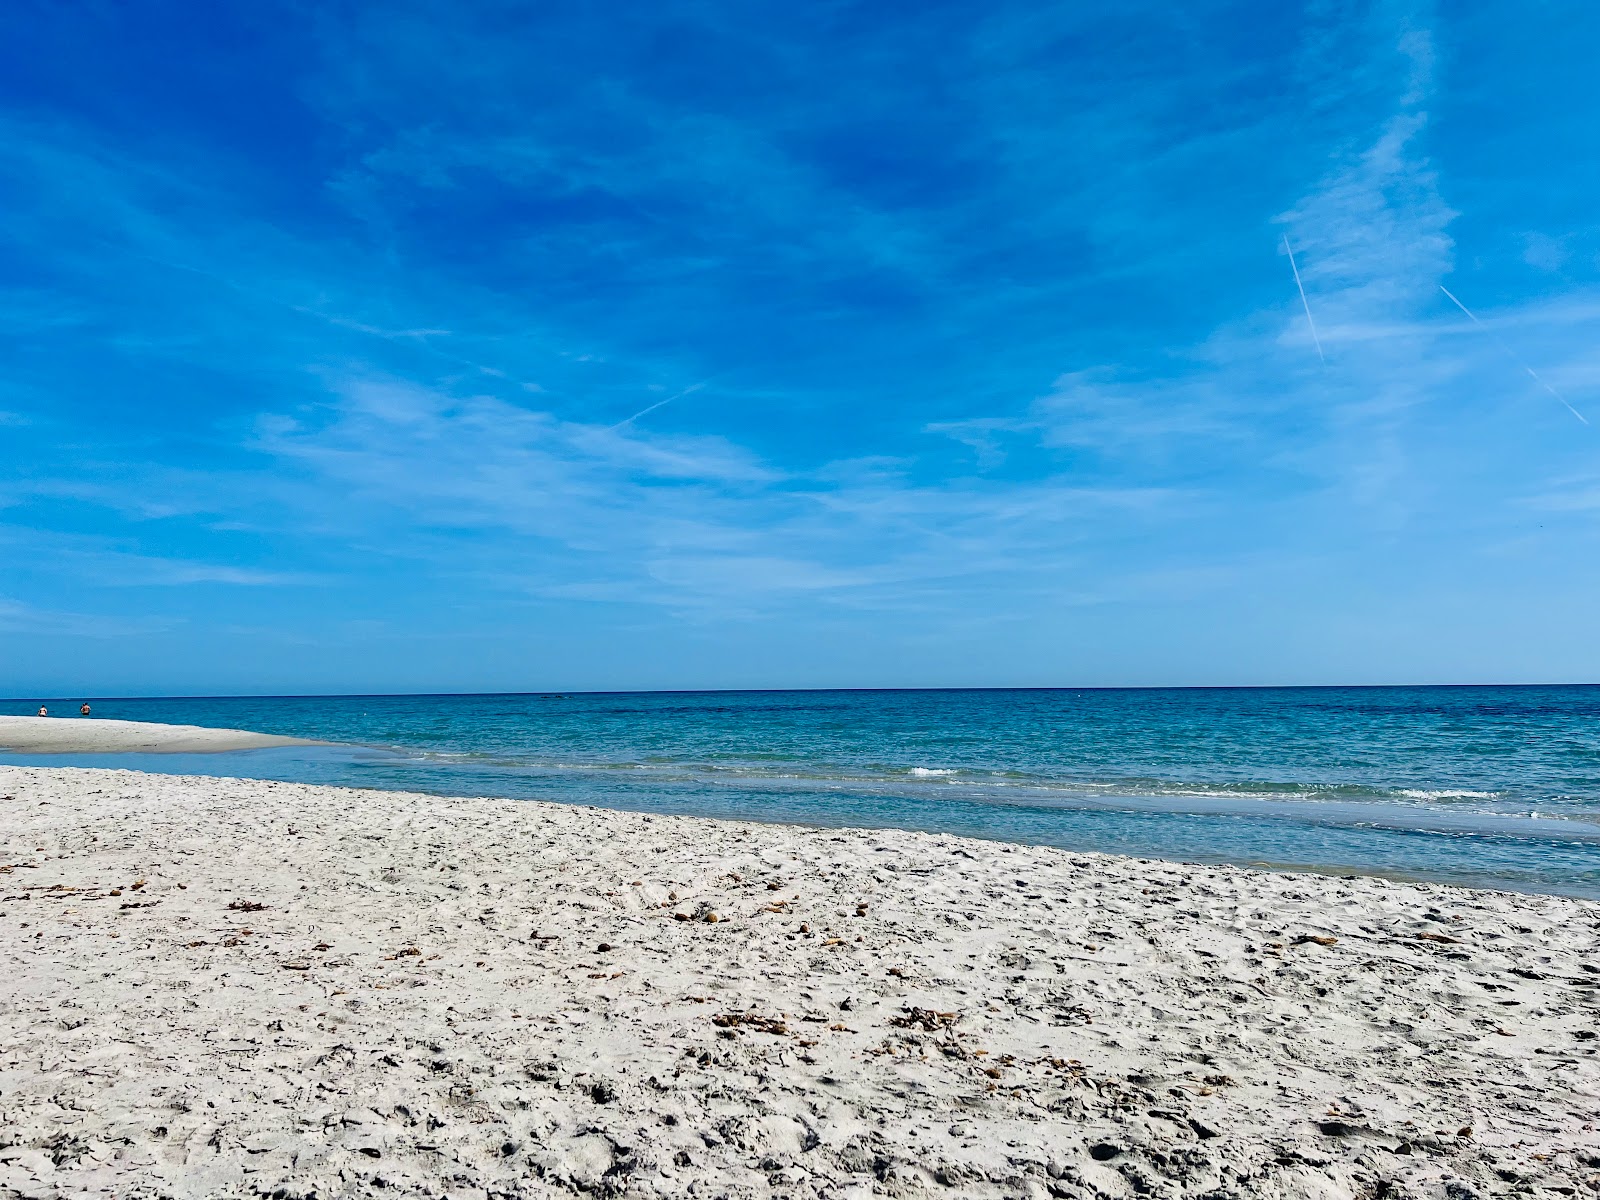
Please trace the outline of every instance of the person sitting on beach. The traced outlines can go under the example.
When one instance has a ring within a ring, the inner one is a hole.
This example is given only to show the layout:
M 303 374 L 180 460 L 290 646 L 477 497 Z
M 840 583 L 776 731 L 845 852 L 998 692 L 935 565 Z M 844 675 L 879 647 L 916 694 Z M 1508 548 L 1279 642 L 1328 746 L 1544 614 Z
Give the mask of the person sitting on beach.
M 85 717 L 89 716 L 91 712 L 91 706 L 86 702 L 81 705 L 80 714 Z
M 46 706 L 40 706 L 37 716 L 44 717 L 48 716 L 48 710 Z

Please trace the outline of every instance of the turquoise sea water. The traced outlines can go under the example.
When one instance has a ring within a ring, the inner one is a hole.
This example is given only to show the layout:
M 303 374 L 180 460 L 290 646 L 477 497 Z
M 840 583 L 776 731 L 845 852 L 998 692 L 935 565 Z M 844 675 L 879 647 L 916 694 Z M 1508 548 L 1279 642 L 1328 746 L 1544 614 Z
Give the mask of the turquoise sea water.
M 0 755 L 0 762 L 105 766 L 558 801 L 654 811 L 822 825 L 891 826 L 1178 860 L 1264 864 L 1399 875 L 1475 885 L 1600 897 L 1600 687 L 1520 687 L 647 693 L 93 700 L 95 716 L 231 727 L 322 739 L 341 744 L 204 755 Z M 0 702 L 0 712 L 32 713 L 39 699 Z M 76 698 L 52 711 L 76 712 Z

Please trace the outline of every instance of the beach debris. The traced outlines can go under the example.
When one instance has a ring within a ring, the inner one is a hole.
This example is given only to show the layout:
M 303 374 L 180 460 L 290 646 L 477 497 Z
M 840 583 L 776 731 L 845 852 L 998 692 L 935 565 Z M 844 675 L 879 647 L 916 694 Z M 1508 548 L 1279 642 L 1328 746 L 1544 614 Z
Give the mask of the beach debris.
M 315 951 L 320 952 L 324 952 L 331 949 L 331 945 L 325 942 L 320 942 L 312 948 Z
M 1443 944 L 1459 944 L 1461 939 L 1442 934 L 1429 932 L 1425 932 L 1412 935 L 1417 940 L 1423 940 Z
M 677 912 L 673 914 L 674 920 L 687 922 L 693 919 L 690 913 L 683 912 Z
M 140 878 L 130 885 L 131 890 L 136 891 L 146 886 L 148 881 L 144 878 Z
M 602 953 L 610 952 L 614 948 L 611 944 L 602 942 L 597 945 L 597 952 Z
M 308 962 L 286 962 L 280 965 L 285 969 L 300 971 L 309 971 L 312 965 Z
M 92 1149 L 91 1143 L 81 1138 L 64 1132 L 58 1132 L 39 1144 L 42 1149 L 47 1152 L 51 1163 L 57 1168 L 74 1165 Z
M 416 947 L 412 946 L 401 949 L 390 955 L 384 956 L 384 961 L 395 961 L 402 958 L 414 956 L 420 956 L 422 952 Z
M 704 922 L 709 923 L 717 923 L 724 919 L 716 912 L 708 911 L 703 918 Z
M 786 1021 L 780 1017 L 765 1016 L 753 1013 L 722 1013 L 712 1017 L 713 1024 L 725 1030 L 749 1029 L 775 1035 L 787 1035 L 790 1031 Z
M 236 900 L 231 902 L 226 906 L 230 911 L 253 912 L 263 911 L 268 907 L 263 903 L 247 900 Z
M 781 889 L 782 885 L 781 881 L 771 881 L 766 884 L 766 889 L 769 891 L 777 891 Z
M 1301 934 L 1292 939 L 1292 944 L 1297 945 L 1312 943 L 1323 946 L 1332 946 L 1338 942 L 1338 938 L 1333 936 L 1306 934 Z
M 902 1028 L 919 1028 L 928 1032 L 935 1032 L 953 1027 L 959 1018 L 959 1012 L 941 1012 L 919 1007 L 907 1006 L 901 1015 L 889 1017 L 889 1024 Z

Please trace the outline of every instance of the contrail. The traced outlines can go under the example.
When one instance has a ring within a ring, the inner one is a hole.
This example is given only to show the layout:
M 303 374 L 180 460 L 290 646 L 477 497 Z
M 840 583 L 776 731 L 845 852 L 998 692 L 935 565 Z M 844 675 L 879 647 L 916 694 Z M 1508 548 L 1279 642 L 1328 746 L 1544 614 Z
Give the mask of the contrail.
M 1309 328 L 1320 359 L 1325 365 L 1326 359 L 1309 305 L 1307 297 L 1286 233 L 1283 239 L 1284 248 L 1289 259 L 1295 280 L 1306 315 Z
M 705 382 L 699 382 L 691 385 L 670 396 L 663 399 L 630 416 L 610 427 L 607 431 L 614 431 L 634 422 L 651 412 L 682 397 L 699 390 L 705 386 Z
M 1510 358 L 1523 368 L 1532 379 L 1562 404 L 1581 422 L 1588 426 L 1588 420 L 1552 386 L 1544 380 L 1502 339 L 1491 329 L 1478 319 L 1472 311 L 1467 308 L 1461 300 L 1441 284 L 1440 289 L 1470 320 L 1492 338 Z

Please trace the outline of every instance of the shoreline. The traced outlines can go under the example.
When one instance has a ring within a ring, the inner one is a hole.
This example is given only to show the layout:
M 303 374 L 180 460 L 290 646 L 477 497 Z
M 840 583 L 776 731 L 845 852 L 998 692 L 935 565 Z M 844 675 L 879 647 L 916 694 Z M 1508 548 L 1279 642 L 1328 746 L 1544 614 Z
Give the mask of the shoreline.
M 0 1018 L 0 1117 L 14 1144 L 0 1151 L 0 1191 L 101 1186 L 195 1197 L 283 1189 L 285 1195 L 550 1194 L 789 1196 L 1207 1194 L 1284 1197 L 1493 1195 L 1521 1187 L 1588 1183 L 1600 1101 L 1595 1029 L 1600 903 L 1557 897 L 1134 859 L 924 833 L 772 825 L 550 804 L 84 768 L 0 768 L 0 958 L 15 998 Z
M 1487 790 L 1459 794 L 1491 799 L 1464 805 L 1408 802 L 1405 796 L 1457 795 L 1328 783 L 1302 797 L 1310 785 L 1252 786 L 1223 792 L 1155 780 L 1142 792 L 1137 780 L 985 785 L 983 779 L 900 779 L 892 764 L 857 780 L 848 765 L 821 764 L 816 774 L 704 768 L 697 761 L 597 763 L 527 759 L 512 747 L 477 753 L 457 728 L 441 747 L 422 733 L 409 747 L 395 739 L 407 730 L 379 721 L 382 735 L 364 720 L 342 722 L 239 710 L 204 709 L 155 715 L 204 722 L 204 726 L 62 718 L 0 717 L 0 765 L 123 767 L 154 772 L 259 778 L 459 796 L 488 795 L 782 824 L 896 828 L 1198 864 L 1226 864 L 1293 873 L 1348 875 L 1600 900 L 1600 824 L 1584 804 L 1531 813 Z M 306 737 L 254 734 L 261 725 Z M 899 774 L 956 775 L 913 767 Z M 657 786 L 651 780 L 658 768 L 670 776 Z
M 1480 879 L 1332 861 L 1304 862 L 1197 855 L 1182 858 L 1153 851 L 1145 855 L 1010 838 L 1000 834 L 966 833 L 898 824 L 872 825 L 810 821 L 774 816 L 728 816 L 664 812 L 651 808 L 532 796 L 497 795 L 490 798 L 510 803 L 555 804 L 563 807 L 675 816 L 783 829 L 899 832 L 970 839 L 992 845 L 1030 847 L 1202 869 L 1224 868 L 1339 880 L 1372 879 L 1398 883 L 1536 897 L 1550 896 L 1600 903 L 1600 894 L 1573 886 L 1561 891 L 1529 883 L 1524 886 L 1486 874 Z M 122 722 L 175 733 L 158 748 L 105 747 L 23 752 L 6 745 L 4 725 L 0 725 L 0 755 L 16 755 L 23 762 L 0 761 L 0 769 L 105 769 L 160 776 L 167 773 L 154 765 L 117 766 L 121 754 L 235 753 L 295 746 L 310 746 L 404 754 L 403 749 L 387 745 L 324 741 L 204 727 Z M 304 784 L 298 780 L 246 775 L 182 774 L 174 777 L 223 784 L 238 782 L 384 792 L 446 800 L 485 799 L 473 791 L 390 786 L 357 787 L 349 784 Z M 113 755 L 107 763 L 56 763 L 49 760 L 55 755 Z M 189 730 L 205 736 L 203 745 L 183 744 Z M 234 745 L 233 737 L 264 740 Z M 26 762 L 28 753 L 37 754 L 43 762 Z

